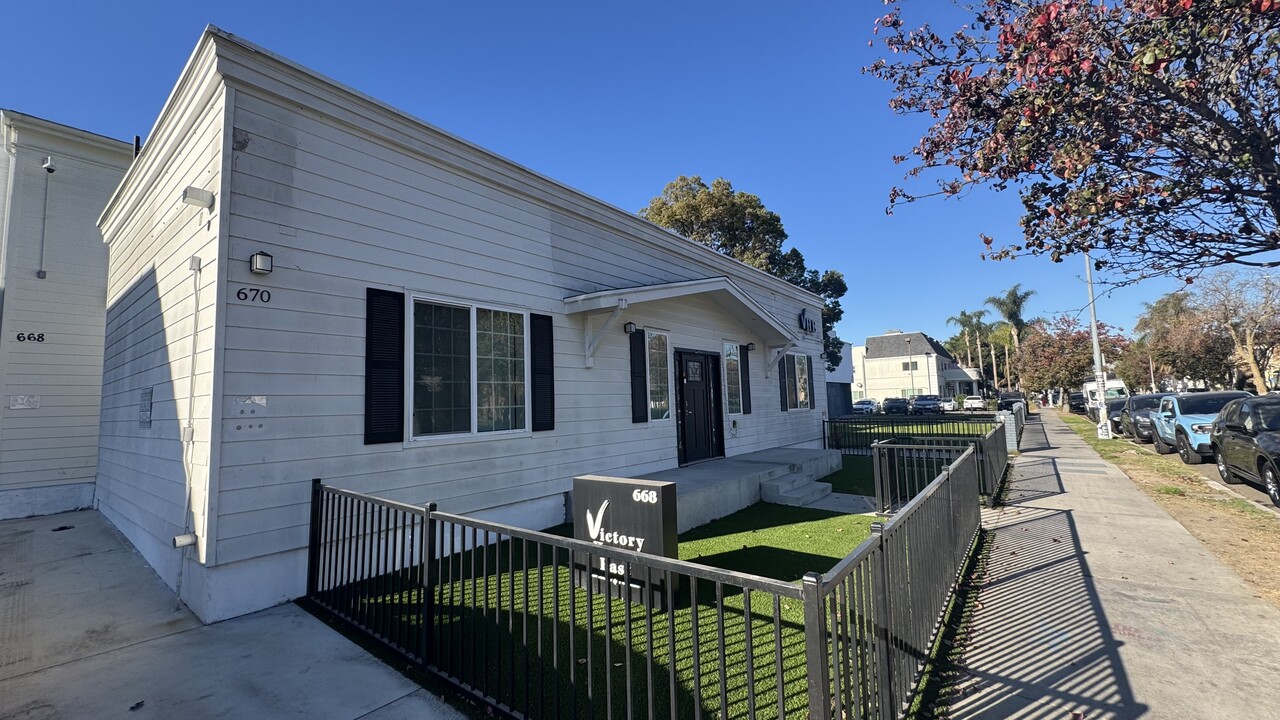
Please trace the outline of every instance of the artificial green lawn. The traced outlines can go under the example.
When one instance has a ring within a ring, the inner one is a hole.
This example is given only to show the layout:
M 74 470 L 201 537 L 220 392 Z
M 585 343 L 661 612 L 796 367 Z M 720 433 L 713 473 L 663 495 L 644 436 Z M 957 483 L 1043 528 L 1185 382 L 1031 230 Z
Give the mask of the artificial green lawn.
M 870 496 L 875 497 L 874 482 L 874 471 L 871 456 L 842 455 L 843 465 L 842 469 L 820 480 L 832 484 L 832 492 Z
M 649 717 L 651 696 L 654 718 L 694 717 L 695 706 L 707 717 L 760 718 L 802 716 L 807 710 L 803 607 L 799 599 L 755 591 L 745 595 L 739 587 L 687 580 L 672 594 L 674 613 L 644 607 L 572 587 L 567 552 L 518 540 L 494 543 L 479 550 L 454 553 L 444 565 L 436 596 L 438 624 L 430 654 L 439 670 L 467 681 L 479 690 L 532 717 L 606 716 L 611 696 L 614 717 Z M 808 571 L 826 572 L 868 537 L 871 518 L 762 503 L 681 535 L 678 556 L 690 562 L 772 578 L 792 585 Z M 407 604 L 388 613 L 412 624 L 416 590 L 378 595 L 374 602 Z M 641 569 L 632 581 L 644 579 Z

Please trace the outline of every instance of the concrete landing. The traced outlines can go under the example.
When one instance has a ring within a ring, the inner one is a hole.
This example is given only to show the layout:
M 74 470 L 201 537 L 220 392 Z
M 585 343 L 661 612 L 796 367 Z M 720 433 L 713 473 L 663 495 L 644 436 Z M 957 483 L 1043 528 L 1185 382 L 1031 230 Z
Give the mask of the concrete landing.
M 707 461 L 684 467 L 642 475 L 640 479 L 675 482 L 677 487 L 677 525 L 680 533 L 755 504 L 762 500 L 761 484 L 795 473 L 804 474 L 808 483 L 841 469 L 842 461 L 839 451 L 818 449 L 777 448 Z M 806 500 L 810 502 L 818 498 L 811 497 Z
M 462 718 L 460 714 L 292 603 L 205 627 L 186 609 L 175 609 L 173 594 L 108 521 L 93 510 L 49 516 L 0 522 L 0 717 L 37 719 L 118 718 L 252 718 L 305 717 L 345 719 L 368 718 Z

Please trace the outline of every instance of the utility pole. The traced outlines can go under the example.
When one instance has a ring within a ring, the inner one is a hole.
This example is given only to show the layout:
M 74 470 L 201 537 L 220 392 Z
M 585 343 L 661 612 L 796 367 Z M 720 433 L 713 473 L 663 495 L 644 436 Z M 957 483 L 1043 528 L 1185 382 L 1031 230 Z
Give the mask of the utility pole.
M 1098 334 L 1094 291 L 1092 275 L 1092 263 L 1089 254 L 1085 251 L 1084 256 L 1086 263 L 1086 278 L 1090 319 L 1090 329 L 1092 344 L 1097 394 L 1098 413 L 1097 434 L 1098 439 L 1111 439 L 1111 429 L 1106 404 L 1106 373 L 1102 358 Z

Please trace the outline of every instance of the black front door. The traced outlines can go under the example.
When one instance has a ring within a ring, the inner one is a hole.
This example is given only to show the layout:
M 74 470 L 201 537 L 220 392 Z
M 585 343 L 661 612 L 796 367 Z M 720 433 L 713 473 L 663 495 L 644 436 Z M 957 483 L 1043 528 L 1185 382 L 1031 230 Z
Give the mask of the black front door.
M 705 353 L 677 351 L 675 355 L 677 367 L 677 396 L 679 448 L 679 463 L 685 464 L 723 455 L 723 445 L 719 417 L 719 357 Z

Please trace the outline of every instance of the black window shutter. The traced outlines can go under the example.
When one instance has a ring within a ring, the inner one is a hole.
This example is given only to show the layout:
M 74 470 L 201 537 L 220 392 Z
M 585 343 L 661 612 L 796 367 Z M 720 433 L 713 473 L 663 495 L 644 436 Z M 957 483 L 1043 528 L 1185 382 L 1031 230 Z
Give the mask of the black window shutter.
M 741 408 L 743 414 L 751 414 L 750 371 L 750 355 L 746 345 L 741 345 L 739 354 L 740 362 L 739 368 L 741 389 Z
M 788 392 L 787 394 L 788 381 L 786 369 L 786 360 L 788 356 L 784 355 L 777 364 L 778 373 L 780 385 L 780 391 L 781 411 L 788 411 Z
M 815 384 L 814 377 L 813 360 L 813 356 L 805 356 L 807 363 L 807 368 L 809 409 L 816 407 Z
M 788 354 L 784 359 L 786 363 L 788 379 L 787 386 L 787 405 L 788 409 L 799 409 L 797 384 L 798 376 L 798 371 L 796 365 L 796 356 Z
M 645 331 L 636 331 L 629 334 L 630 349 L 631 396 L 632 414 L 632 423 L 641 423 L 649 421 L 647 376 L 646 337 Z
M 546 315 L 530 314 L 530 343 L 532 422 L 532 431 L 546 431 L 554 429 L 555 413 L 553 339 L 552 318 Z
M 404 438 L 404 373 L 405 321 L 404 293 L 368 288 L 366 302 L 365 373 L 365 413 L 364 444 L 402 442 Z

